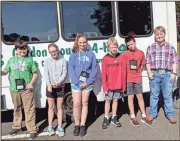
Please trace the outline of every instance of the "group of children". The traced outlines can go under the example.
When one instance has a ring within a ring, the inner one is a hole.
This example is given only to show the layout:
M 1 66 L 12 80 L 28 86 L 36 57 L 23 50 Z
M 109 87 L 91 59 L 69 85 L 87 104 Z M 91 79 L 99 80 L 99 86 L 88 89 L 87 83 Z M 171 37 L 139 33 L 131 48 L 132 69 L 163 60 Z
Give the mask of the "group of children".
M 141 74 L 143 67 L 145 64 L 145 56 L 143 52 L 136 47 L 136 40 L 131 36 L 129 36 L 124 40 L 129 50 L 122 54 L 118 53 L 118 43 L 116 39 L 112 37 L 107 40 L 107 45 L 109 52 L 103 57 L 102 64 L 102 81 L 103 89 L 105 96 L 105 115 L 104 120 L 102 126 L 103 130 L 107 128 L 110 122 L 117 127 L 121 127 L 121 123 L 120 123 L 116 113 L 117 113 L 118 100 L 122 97 L 122 93 L 126 91 L 128 95 L 128 102 L 131 118 L 131 123 L 135 126 L 139 126 L 139 123 L 134 113 L 134 102 L 133 104 L 134 95 L 136 95 L 138 100 L 139 105 L 142 115 L 141 121 L 149 125 L 152 125 L 152 121 L 147 120 L 142 92 L 142 79 Z M 72 93 L 73 101 L 73 113 L 75 124 L 75 128 L 73 132 L 74 136 L 84 136 L 87 132 L 86 122 L 88 111 L 88 102 L 90 91 L 92 90 L 94 81 L 96 80 L 97 72 L 97 63 L 95 55 L 91 49 L 87 47 L 87 38 L 84 34 L 80 34 L 76 37 L 72 51 L 74 52 L 70 56 L 68 64 L 68 73 L 71 84 Z M 50 108 L 52 104 L 54 108 L 54 101 L 57 97 L 58 115 L 58 120 L 59 124 L 58 129 L 60 137 L 64 135 L 64 131 L 62 127 L 62 111 L 63 91 L 64 85 L 63 81 L 65 81 L 67 73 L 65 59 L 59 57 L 58 52 L 59 52 L 57 46 L 54 44 L 50 44 L 48 47 L 51 58 L 48 58 L 45 62 L 44 78 L 47 84 L 48 92 L 47 94 L 49 106 L 49 124 L 48 129 L 49 135 L 56 134 L 52 126 L 53 112 L 53 108 Z M 109 117 L 110 105 L 112 100 L 112 118 Z M 61 103 L 58 103 L 60 100 L 61 98 Z M 56 82 L 55 79 L 59 79 Z
M 55 134 L 52 124 L 54 113 L 55 100 L 57 100 L 58 118 L 58 125 L 57 132 L 59 136 L 65 136 L 64 129 L 62 128 L 63 106 L 63 102 L 65 83 L 68 74 L 70 80 L 73 100 L 73 114 L 75 123 L 75 127 L 73 132 L 74 136 L 84 136 L 87 132 L 86 121 L 88 113 L 88 101 L 90 92 L 93 88 L 94 81 L 96 80 L 98 70 L 98 66 L 95 55 L 88 45 L 87 37 L 82 34 L 78 34 L 75 39 L 71 54 L 67 66 L 66 60 L 60 55 L 58 47 L 56 44 L 52 43 L 47 46 L 51 57 L 46 59 L 44 69 L 44 79 L 47 85 L 48 115 L 48 123 L 49 125 L 47 130 L 50 136 Z M 113 37 L 108 39 L 107 44 L 109 52 L 103 57 L 102 64 L 102 81 L 103 91 L 105 95 L 105 115 L 102 126 L 103 130 L 109 127 L 107 126 L 111 123 L 117 127 L 122 127 L 117 116 L 118 99 L 122 98 L 122 93 L 126 92 L 128 96 L 128 105 L 130 112 L 130 122 L 135 126 L 140 126 L 134 112 L 134 94 L 137 97 L 142 117 L 140 121 L 152 126 L 152 122 L 155 117 L 151 115 L 147 117 L 143 98 L 142 94 L 143 90 L 142 85 L 142 70 L 145 64 L 147 64 L 144 53 L 136 47 L 136 42 L 133 36 L 129 36 L 124 39 L 129 50 L 121 54 L 118 51 L 118 41 Z M 31 138 L 35 138 L 38 129 L 35 125 L 35 106 L 33 96 L 33 85 L 37 78 L 37 69 L 34 62 L 27 56 L 28 48 L 27 44 L 23 42 L 16 44 L 17 57 L 12 57 L 5 68 L 1 73 L 4 75 L 10 72 L 10 89 L 13 101 L 13 103 L 17 108 L 14 109 L 14 119 L 12 129 L 9 134 L 14 134 L 20 131 L 22 117 L 19 115 L 23 114 L 18 112 L 23 110 L 17 106 L 22 106 L 20 99 L 23 99 L 23 105 L 25 107 L 26 123 L 27 129 L 31 134 Z M 175 81 L 176 68 L 172 66 L 170 80 Z M 154 81 L 152 72 L 153 68 L 148 69 L 148 76 L 150 81 Z M 155 38 L 157 32 L 164 33 L 165 31 L 162 27 L 158 27 L 155 31 Z M 26 106 L 25 97 L 27 97 L 27 93 L 32 96 L 28 102 L 30 106 Z M 176 121 L 173 114 L 168 117 L 171 123 L 176 123 Z M 111 100 L 112 102 L 112 115 L 110 119 L 109 115 Z M 171 64 L 177 64 L 177 57 L 175 51 L 174 56 L 174 62 Z M 157 104 L 152 103 L 152 105 L 150 100 L 150 106 L 154 106 L 157 107 Z M 157 41 L 161 37 L 158 33 Z M 152 66 L 151 61 L 147 62 Z M 152 93 L 151 98 L 152 100 L 154 98 Z M 158 69 L 156 73 L 160 73 Z M 173 46 L 171 50 L 174 50 Z M 172 97 L 169 97 L 171 101 Z M 165 42 L 164 38 L 163 42 Z

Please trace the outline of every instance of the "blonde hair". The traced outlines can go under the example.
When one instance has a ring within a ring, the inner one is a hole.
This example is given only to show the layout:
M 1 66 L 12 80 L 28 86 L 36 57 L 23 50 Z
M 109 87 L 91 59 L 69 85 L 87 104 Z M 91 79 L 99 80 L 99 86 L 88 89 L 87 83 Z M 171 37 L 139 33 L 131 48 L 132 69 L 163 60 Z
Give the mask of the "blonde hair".
M 107 42 L 107 44 L 108 48 L 110 44 L 116 44 L 118 47 L 118 43 L 117 40 L 113 37 L 112 37 L 108 39 Z
M 87 42 L 87 36 L 83 34 L 77 34 L 76 38 L 75 39 L 74 44 L 72 50 L 73 53 L 77 52 L 79 49 L 78 42 L 79 38 L 84 37 L 86 40 Z
M 157 26 L 154 30 L 154 34 L 158 31 L 160 31 L 164 33 L 165 35 L 166 33 L 166 29 L 162 26 Z

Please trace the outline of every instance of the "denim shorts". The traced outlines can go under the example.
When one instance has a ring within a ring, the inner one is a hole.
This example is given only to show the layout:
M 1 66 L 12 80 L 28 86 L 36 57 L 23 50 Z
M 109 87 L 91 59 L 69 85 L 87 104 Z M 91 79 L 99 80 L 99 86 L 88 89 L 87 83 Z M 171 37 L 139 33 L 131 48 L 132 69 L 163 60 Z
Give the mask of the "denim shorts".
M 80 88 L 76 85 L 72 83 L 71 84 L 71 88 L 73 92 L 77 92 L 84 91 L 89 92 L 93 89 L 93 85 L 89 85 L 88 87 L 82 89 Z

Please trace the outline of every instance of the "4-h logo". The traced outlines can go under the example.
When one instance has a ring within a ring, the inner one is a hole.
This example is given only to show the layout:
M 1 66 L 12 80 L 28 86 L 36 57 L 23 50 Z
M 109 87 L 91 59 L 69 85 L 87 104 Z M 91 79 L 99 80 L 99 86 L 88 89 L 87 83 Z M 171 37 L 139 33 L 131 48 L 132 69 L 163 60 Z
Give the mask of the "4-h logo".
M 2 60 L 3 56 L 1 53 L 1 68 L 4 64 L 4 61 Z

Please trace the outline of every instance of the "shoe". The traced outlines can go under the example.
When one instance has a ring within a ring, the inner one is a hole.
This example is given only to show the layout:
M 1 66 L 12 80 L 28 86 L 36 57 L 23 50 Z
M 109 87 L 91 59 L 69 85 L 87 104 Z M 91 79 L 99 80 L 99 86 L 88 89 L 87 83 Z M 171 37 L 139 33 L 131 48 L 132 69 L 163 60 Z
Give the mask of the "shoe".
M 11 129 L 9 133 L 9 135 L 14 135 L 22 131 L 21 129 Z
M 75 128 L 73 132 L 74 136 L 79 136 L 80 130 L 80 126 L 75 126 Z
M 31 139 L 35 139 L 37 137 L 37 133 L 30 133 L 30 137 Z
M 121 127 L 122 126 L 119 121 L 117 117 L 118 116 L 114 116 L 111 120 L 111 123 L 117 127 Z
M 148 118 L 146 117 L 142 118 L 141 117 L 141 122 L 151 126 L 153 125 L 152 120 L 148 120 Z
M 109 124 L 109 121 L 105 116 L 104 119 L 102 126 L 103 129 L 107 129 L 107 128 Z
M 172 118 L 169 118 L 170 123 L 175 124 L 177 123 L 177 121 L 174 117 L 170 117 Z
M 58 137 L 63 137 L 65 135 L 64 130 L 60 125 L 57 129 L 57 134 L 60 136 Z
M 155 118 L 156 117 L 148 116 L 146 117 L 148 121 L 153 121 Z
M 85 125 L 81 125 L 83 126 L 80 126 L 80 131 L 79 135 L 82 137 L 86 135 L 87 131 L 87 129 Z
M 134 125 L 132 126 L 136 126 L 139 127 L 140 125 L 136 118 L 135 116 L 135 118 L 131 118 L 130 122 Z
M 52 126 L 48 126 L 47 133 L 48 131 L 49 136 L 51 136 L 55 134 L 55 132 Z

